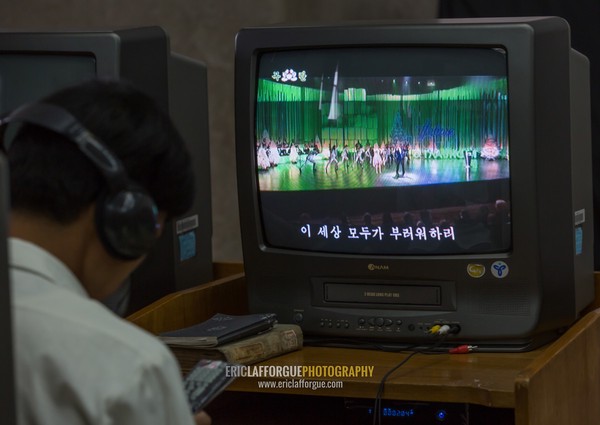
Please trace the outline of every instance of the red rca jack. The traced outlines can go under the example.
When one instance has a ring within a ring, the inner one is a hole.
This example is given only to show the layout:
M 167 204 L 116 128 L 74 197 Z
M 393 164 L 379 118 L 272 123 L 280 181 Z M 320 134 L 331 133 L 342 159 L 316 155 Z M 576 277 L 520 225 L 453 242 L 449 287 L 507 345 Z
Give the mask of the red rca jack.
M 471 352 L 477 349 L 477 346 L 469 345 L 460 345 L 460 346 L 453 348 L 448 351 L 451 354 L 466 354 Z

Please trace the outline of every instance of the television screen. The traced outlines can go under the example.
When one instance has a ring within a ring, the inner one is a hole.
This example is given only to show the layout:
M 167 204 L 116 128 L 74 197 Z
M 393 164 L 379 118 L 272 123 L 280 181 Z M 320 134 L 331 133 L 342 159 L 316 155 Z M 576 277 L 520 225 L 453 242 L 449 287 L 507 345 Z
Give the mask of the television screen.
M 0 113 L 7 113 L 19 106 L 50 94 L 59 88 L 85 81 L 96 76 L 96 62 L 93 55 L 54 54 L 35 52 L 21 52 L 17 53 L 3 52 L 0 55 Z M 40 70 L 44 70 L 44 76 L 40 78 Z
M 440 254 L 504 252 L 511 248 L 510 215 L 510 163 L 506 50 L 495 48 L 382 48 L 343 48 L 270 52 L 260 55 L 256 93 L 256 169 L 260 195 L 260 205 L 266 243 L 273 247 L 323 252 L 386 254 Z

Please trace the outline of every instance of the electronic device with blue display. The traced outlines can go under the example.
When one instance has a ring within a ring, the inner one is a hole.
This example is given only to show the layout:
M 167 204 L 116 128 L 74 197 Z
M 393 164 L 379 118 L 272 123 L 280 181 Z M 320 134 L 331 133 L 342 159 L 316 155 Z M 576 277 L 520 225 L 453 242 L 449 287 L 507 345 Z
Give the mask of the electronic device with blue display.
M 456 425 L 464 425 L 470 423 L 469 405 L 460 403 L 434 403 L 403 401 L 386 400 L 380 408 L 380 421 L 377 423 L 386 424 L 420 425 L 425 424 Z M 373 413 L 373 405 L 366 400 L 362 399 L 344 399 L 345 410 L 344 423 L 351 424 L 363 424 L 372 423 Z

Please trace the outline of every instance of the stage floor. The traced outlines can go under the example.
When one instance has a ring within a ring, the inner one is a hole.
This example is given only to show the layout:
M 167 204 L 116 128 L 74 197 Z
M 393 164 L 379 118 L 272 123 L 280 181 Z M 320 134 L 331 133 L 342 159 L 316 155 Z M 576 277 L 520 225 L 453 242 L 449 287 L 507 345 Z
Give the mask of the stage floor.
M 311 163 L 306 163 L 301 167 L 297 164 L 290 163 L 287 157 L 283 157 L 281 163 L 266 170 L 260 170 L 258 174 L 259 188 L 264 191 L 290 191 L 363 188 L 378 187 L 411 186 L 502 179 L 509 177 L 509 160 L 490 161 L 482 159 L 472 160 L 470 169 L 466 167 L 464 161 L 459 159 L 412 159 L 405 167 L 405 173 L 402 177 L 402 168 L 399 172 L 400 176 L 396 176 L 396 164 L 382 167 L 381 173 L 377 173 L 374 167 L 369 164 L 358 165 L 353 163 L 348 166 L 339 164 L 337 172 L 333 163 L 326 169 L 327 161 L 323 159 L 317 161 L 314 168 Z

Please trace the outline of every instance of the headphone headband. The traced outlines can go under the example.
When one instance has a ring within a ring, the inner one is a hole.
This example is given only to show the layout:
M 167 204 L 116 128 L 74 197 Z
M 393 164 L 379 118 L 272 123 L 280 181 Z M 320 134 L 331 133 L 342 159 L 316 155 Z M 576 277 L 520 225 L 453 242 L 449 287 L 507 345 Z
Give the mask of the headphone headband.
M 115 156 L 67 110 L 59 106 L 46 103 L 35 103 L 23 105 L 0 121 L 0 136 L 4 136 L 8 124 L 15 122 L 22 122 L 39 126 L 45 128 L 63 136 L 76 143 L 78 147 L 96 166 L 111 186 L 118 186 L 122 184 L 120 176 L 124 175 L 124 167 L 119 159 Z M 4 151 L 8 152 L 13 140 L 3 140 Z

